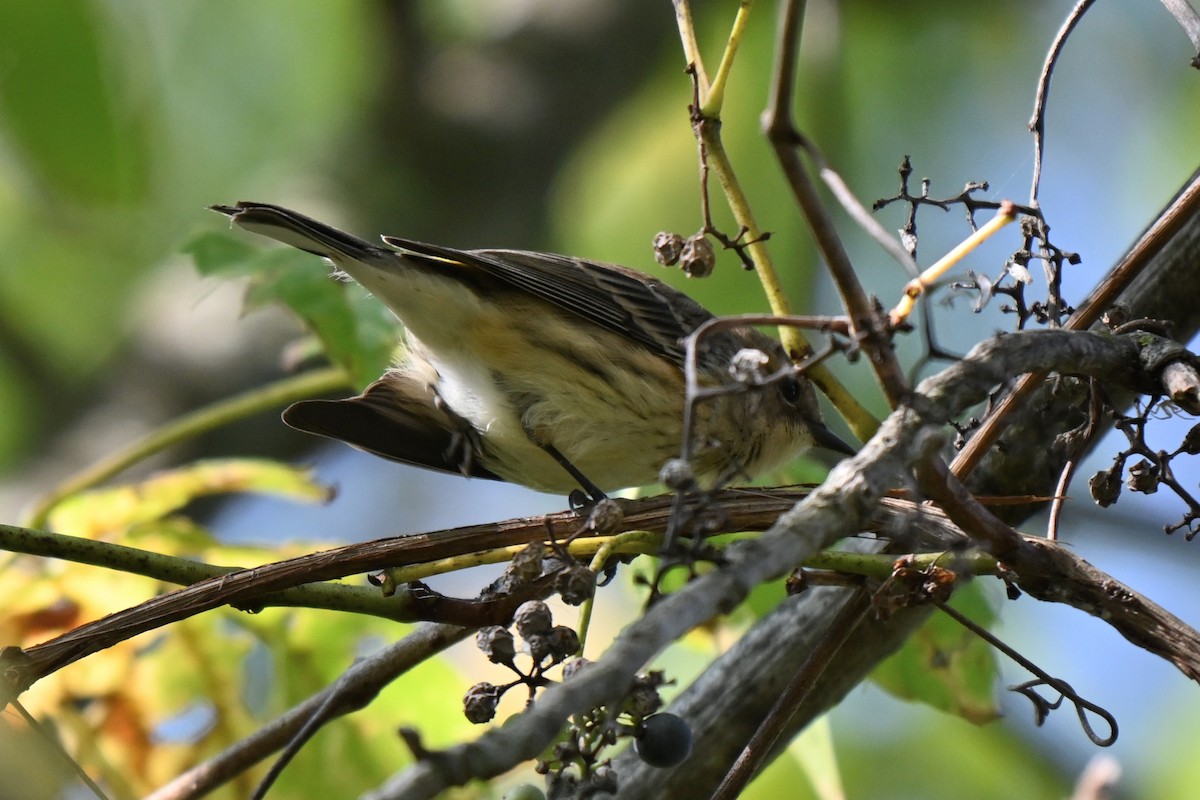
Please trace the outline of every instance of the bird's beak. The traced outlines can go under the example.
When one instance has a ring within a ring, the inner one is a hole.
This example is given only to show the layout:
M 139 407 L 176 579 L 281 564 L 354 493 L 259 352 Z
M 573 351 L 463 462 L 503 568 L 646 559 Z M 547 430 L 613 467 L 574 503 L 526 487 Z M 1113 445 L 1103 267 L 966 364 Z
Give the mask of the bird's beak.
M 857 450 L 840 438 L 819 421 L 812 421 L 808 423 L 813 439 L 814 445 L 830 451 L 845 454 L 851 456 L 856 455 Z

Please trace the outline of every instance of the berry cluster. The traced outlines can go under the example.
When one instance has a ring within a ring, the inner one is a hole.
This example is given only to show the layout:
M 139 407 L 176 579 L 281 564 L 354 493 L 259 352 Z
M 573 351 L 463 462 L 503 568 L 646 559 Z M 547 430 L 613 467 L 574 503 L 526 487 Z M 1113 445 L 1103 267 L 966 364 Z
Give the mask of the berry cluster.
M 662 768 L 675 766 L 683 762 L 691 752 L 692 740 L 690 726 L 676 715 L 657 712 L 663 704 L 659 689 L 667 683 L 662 672 L 654 671 L 638 676 L 625 699 L 615 714 L 606 706 L 576 716 L 560 742 L 554 747 L 551 757 L 538 762 L 537 772 L 546 775 L 550 797 L 583 796 L 600 793 L 615 793 L 618 788 L 617 776 L 602 751 L 624 739 L 633 739 L 635 752 L 648 765 Z M 564 666 L 564 680 L 568 680 L 590 665 L 585 659 L 576 659 Z
M 528 655 L 531 665 L 524 671 L 516 662 L 518 651 L 515 637 L 508 627 L 494 625 L 481 628 L 476 635 L 476 644 L 491 662 L 509 667 L 518 677 L 507 684 L 498 685 L 487 682 L 477 683 L 468 690 L 464 698 L 465 714 L 470 721 L 478 724 L 492 721 L 499 701 L 506 691 L 518 685 L 526 685 L 532 698 L 537 688 L 549 684 L 550 680 L 545 675 L 546 671 L 575 654 L 579 649 L 579 639 L 575 630 L 567 626 L 553 624 L 552 614 L 547 604 L 539 600 L 531 600 L 520 605 L 514 614 L 512 625 L 524 644 L 520 651 Z
M 672 232 L 661 232 L 654 238 L 654 250 L 656 261 L 665 266 L 673 266 L 678 264 L 689 277 L 708 277 L 715 267 L 715 251 L 703 230 L 687 238 Z

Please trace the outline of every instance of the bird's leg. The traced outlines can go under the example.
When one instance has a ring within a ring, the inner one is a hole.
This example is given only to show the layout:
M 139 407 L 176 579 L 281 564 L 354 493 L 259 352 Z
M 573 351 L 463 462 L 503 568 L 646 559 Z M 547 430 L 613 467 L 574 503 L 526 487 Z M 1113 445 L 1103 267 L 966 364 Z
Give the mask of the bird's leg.
M 445 454 L 448 462 L 457 461 L 461 473 L 465 476 L 471 476 L 476 456 L 480 452 L 481 442 L 478 431 L 470 421 L 456 412 L 446 403 L 435 385 L 428 386 L 433 395 L 434 406 L 443 413 L 451 424 L 451 438 Z
M 572 509 L 578 510 L 590 508 L 601 501 L 607 499 L 607 495 L 591 481 L 560 452 L 551 444 L 538 442 L 535 438 L 533 441 L 545 452 L 553 458 L 580 485 L 581 489 L 573 490 L 569 496 L 569 503 Z
M 524 431 L 531 441 L 551 457 L 578 483 L 581 488 L 571 492 L 568 499 L 570 507 L 574 510 L 589 509 L 601 501 L 607 499 L 607 495 L 591 481 L 568 459 L 555 447 L 551 444 L 543 441 L 523 424 Z

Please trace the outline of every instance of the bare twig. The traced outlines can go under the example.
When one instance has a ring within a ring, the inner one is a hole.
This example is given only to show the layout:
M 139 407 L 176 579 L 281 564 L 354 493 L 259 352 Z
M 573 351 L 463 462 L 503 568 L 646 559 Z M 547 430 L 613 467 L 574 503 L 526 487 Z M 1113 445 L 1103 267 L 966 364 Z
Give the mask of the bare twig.
M 46 744 L 51 750 L 69 766 L 71 771 L 76 777 L 93 795 L 101 800 L 108 800 L 108 795 L 66 750 L 58 736 L 48 730 L 44 724 L 38 720 L 19 702 L 13 701 L 11 705 L 17 713 L 26 723 Z
M 1043 159 L 1045 130 L 1045 113 L 1050 84 L 1054 69 L 1065 45 L 1066 40 L 1095 0 L 1079 0 L 1058 31 L 1047 55 L 1038 81 L 1033 115 L 1028 125 L 1034 137 L 1034 164 L 1030 198 L 1030 204 L 1037 207 Z
M 853 332 L 862 338 L 863 347 L 892 408 L 900 404 L 908 385 L 890 342 L 890 335 L 857 276 L 831 217 L 821 201 L 798 151 L 803 138 L 793 122 L 790 99 L 793 76 L 795 71 L 803 4 L 788 0 L 782 9 L 771 94 L 772 105 L 764 112 L 763 126 L 790 187 L 819 249 L 850 318 Z M 863 438 L 863 432 L 856 430 L 856 434 Z
M 813 650 L 800 668 L 792 676 L 764 721 L 744 749 L 712 796 L 712 800 L 735 800 L 775 752 L 792 716 L 815 686 L 820 675 L 826 670 L 841 647 L 854 631 L 870 607 L 869 594 L 860 590 L 840 608 L 837 621 L 830 627 L 832 635 L 820 639 L 820 646 Z
M 1079 695 L 1069 684 L 1050 675 L 993 634 L 977 625 L 962 613 L 943 602 L 936 602 L 937 606 L 946 614 L 1032 673 L 1038 676 L 1038 680 L 1024 683 L 1010 689 L 1021 693 L 1035 702 L 1039 710 L 1039 724 L 1046 711 L 1057 707 L 1063 698 L 1070 701 L 1076 708 L 1082 727 L 1091 741 L 1098 746 L 1107 747 L 1116 742 L 1118 735 L 1118 724 L 1111 712 Z M 1032 692 L 1033 688 L 1043 685 L 1048 686 L 1062 694 L 1058 703 L 1047 703 Z M 1105 721 L 1109 728 L 1109 735 L 1103 736 L 1096 733 L 1085 713 L 1090 711 Z
M 1131 309 L 1134 315 L 1173 319 L 1177 323 L 1173 333 L 1186 341 L 1200 326 L 1200 308 L 1193 302 L 1195 273 L 1193 265 L 1200 250 L 1200 171 L 1197 171 L 1171 201 L 1063 326 L 1064 330 L 1088 330 L 1117 302 L 1133 292 L 1140 277 L 1145 273 L 1163 288 L 1150 300 L 1156 305 L 1145 310 Z M 1012 413 L 1026 404 L 1046 375 L 1034 373 L 1020 379 L 996 406 L 983 425 L 971 438 L 953 461 L 952 470 L 961 478 L 971 473 L 1010 423 Z M 1154 275 L 1147 272 L 1152 264 L 1156 267 Z
M 485 550 L 546 540 L 548 535 L 564 537 L 578 530 L 579 518 L 573 511 L 556 514 L 384 539 L 348 545 L 256 567 L 222 572 L 175 591 L 157 596 L 141 604 L 82 625 L 58 637 L 24 650 L 9 648 L 0 652 L 0 667 L 6 668 L 4 689 L 15 696 L 40 679 L 73 662 L 142 633 L 226 604 L 247 609 L 270 602 L 292 587 L 305 586 L 302 605 L 316 605 L 308 584 L 409 564 L 421 564 Z M 798 490 L 730 490 L 714 493 L 709 502 L 720 511 L 731 531 L 763 530 L 806 493 Z M 675 499 L 671 494 L 626 503 L 625 522 L 626 529 L 664 532 L 669 524 Z M 35 542 L 47 534 L 17 529 Z M 404 598 L 390 599 L 399 607 Z M 31 546 L 27 552 L 44 552 Z
M 471 629 L 425 622 L 398 642 L 352 664 L 336 682 L 288 711 L 277 719 L 261 727 L 251 735 L 211 759 L 184 772 L 148 796 L 145 800 L 189 800 L 206 794 L 240 774 L 280 749 L 315 719 L 325 722 L 365 707 L 382 688 L 413 667 L 470 635 Z
M 1187 0 L 1160 0 L 1184 30 L 1196 52 L 1191 61 L 1193 67 L 1200 68 L 1200 16 Z

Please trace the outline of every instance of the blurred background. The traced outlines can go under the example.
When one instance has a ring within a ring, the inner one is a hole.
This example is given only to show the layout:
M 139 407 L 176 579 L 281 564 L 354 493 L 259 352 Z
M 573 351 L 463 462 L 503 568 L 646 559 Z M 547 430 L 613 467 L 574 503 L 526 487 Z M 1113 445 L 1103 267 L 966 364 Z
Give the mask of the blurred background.
M 637 0 L 469 0 L 338 3 L 44 0 L 0 5 L 0 518 L 11 522 L 57 482 L 183 412 L 285 375 L 281 354 L 302 329 L 283 311 L 242 312 L 240 285 L 198 277 L 182 247 L 193 235 L 227 227 L 206 205 L 247 199 L 286 205 L 369 238 L 379 232 L 454 246 L 542 249 L 641 267 L 680 286 L 718 313 L 762 310 L 756 282 L 726 252 L 713 279 L 692 282 L 653 263 L 650 241 L 660 229 L 691 233 L 701 226 L 695 149 L 686 113 L 691 94 L 669 2 Z M 893 194 L 904 154 L 939 196 L 955 195 L 970 180 L 989 180 L 989 198 L 1028 199 L 1033 146 L 1026 127 L 1043 56 L 1071 2 L 810 2 L 797 101 L 800 124 L 865 202 Z M 1199 163 L 1200 75 L 1188 68 L 1189 42 L 1159 4 L 1123 0 L 1100 5 L 1083 21 L 1060 63 L 1051 94 L 1042 200 L 1057 244 L 1084 257 L 1068 274 L 1067 295 L 1077 299 L 1103 274 Z M 207 455 L 260 455 L 317 463 L 320 478 L 339 487 L 338 500 L 321 509 L 247 497 L 196 509 L 220 534 L 238 541 L 357 540 L 561 509 L 564 500 L 492 483 L 432 475 L 319 443 L 285 428 L 274 411 L 206 436 L 132 473 Z M 1096 753 L 1068 710 L 1035 729 L 1027 702 L 1005 697 L 1005 720 L 981 728 L 896 700 L 865 684 L 831 718 L 851 797 L 1057 797 Z M 1171 745 L 1197 736 L 1200 692 L 1179 673 L 1078 611 L 1023 600 L 1005 605 L 998 632 L 1021 651 L 1118 716 L 1123 736 L 1106 752 L 1124 768 L 1123 797 L 1168 797 L 1200 781 L 1200 766 Z M 757 126 L 767 95 L 775 7 L 759 3 L 734 70 L 724 115 L 724 138 L 798 309 L 836 312 L 802 223 Z M 1160 532 L 1184 510 L 1169 496 L 1129 496 L 1100 514 L 1082 483 L 1121 446 L 1114 441 L 1081 470 L 1062 536 L 1086 558 L 1198 626 L 1197 546 Z M 975 316 L 966 300 L 937 311 L 939 340 L 954 351 L 1012 324 L 992 307 Z M 845 239 L 868 287 L 890 304 L 906 276 L 843 218 Z M 921 261 L 927 265 L 968 232 L 957 212 L 920 217 Z M 710 69 L 714 69 L 737 3 L 701 2 L 695 12 Z M 757 796 L 797 796 L 797 766 L 785 759 L 756 784 Z M 967 267 L 995 276 L 1016 232 L 969 259 Z M 864 370 L 838 370 L 877 414 L 885 408 Z M 1173 418 L 1150 434 L 1168 448 L 1192 422 Z M 885 228 L 899 228 L 904 210 L 882 211 Z M 718 224 L 736 232 L 714 190 Z M 901 348 L 910 363 L 921 354 L 916 337 Z M 1006 663 L 1006 683 L 1027 677 Z M 1198 471 L 1178 477 L 1196 490 Z

